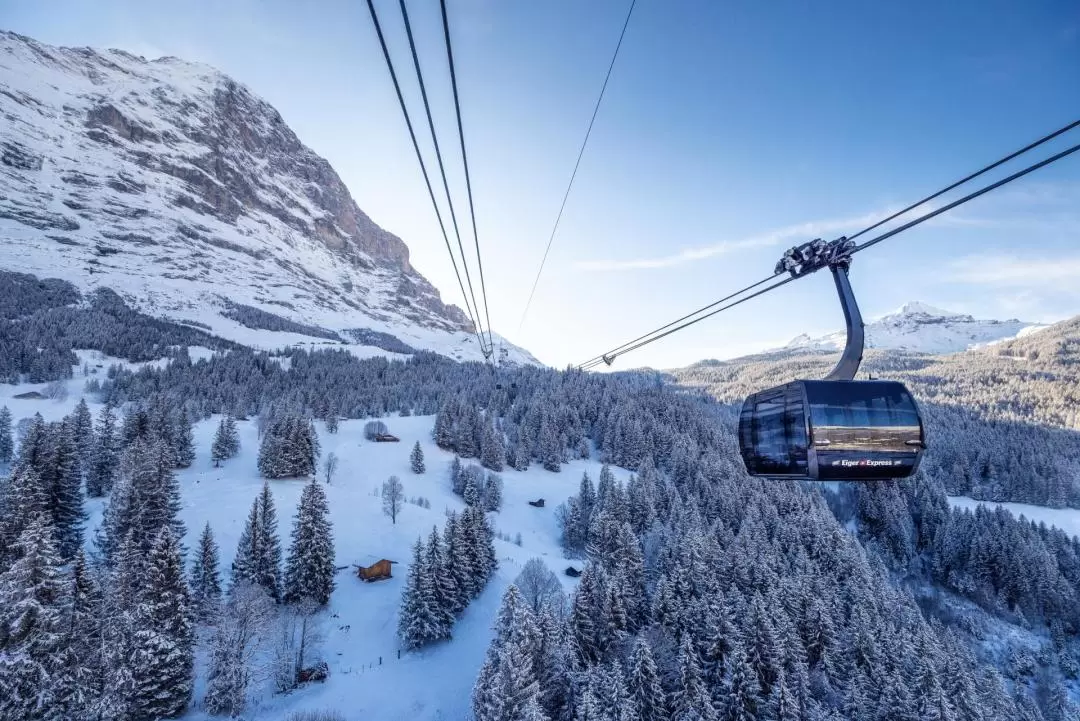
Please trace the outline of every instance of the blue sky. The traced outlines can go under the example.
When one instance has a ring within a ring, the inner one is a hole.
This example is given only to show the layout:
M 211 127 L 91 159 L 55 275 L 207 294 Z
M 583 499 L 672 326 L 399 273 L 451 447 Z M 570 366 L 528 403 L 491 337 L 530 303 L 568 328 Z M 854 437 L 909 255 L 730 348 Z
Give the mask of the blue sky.
M 449 0 L 492 320 L 496 329 L 553 365 L 582 361 L 768 274 L 784 248 L 820 235 L 831 237 L 855 229 L 1080 116 L 1080 6 L 1069 0 L 1023 3 L 1006 0 L 895 3 L 639 0 L 536 298 L 521 331 L 518 323 L 628 4 L 622 0 Z M 214 64 L 272 102 L 303 141 L 330 161 L 367 214 L 408 243 L 415 265 L 454 303 L 461 297 L 362 1 L 112 2 L 0 0 L 2 26 L 54 44 L 121 47 L 148 56 L 173 55 Z M 851 275 L 865 315 L 873 318 L 914 299 L 984 317 L 1054 320 L 1080 313 L 1080 157 L 1076 156 L 858 256 Z M 729 357 L 838 328 L 842 319 L 828 275 L 819 274 L 686 330 L 620 361 L 621 365 L 673 366 L 708 357 Z M 413 0 L 410 9 L 445 149 L 455 147 L 437 1 Z M 406 81 L 411 75 L 397 3 L 377 0 L 392 52 Z M 460 214 L 466 213 L 459 163 L 452 164 Z M 1058 150 L 1080 141 L 1080 129 L 1051 147 Z

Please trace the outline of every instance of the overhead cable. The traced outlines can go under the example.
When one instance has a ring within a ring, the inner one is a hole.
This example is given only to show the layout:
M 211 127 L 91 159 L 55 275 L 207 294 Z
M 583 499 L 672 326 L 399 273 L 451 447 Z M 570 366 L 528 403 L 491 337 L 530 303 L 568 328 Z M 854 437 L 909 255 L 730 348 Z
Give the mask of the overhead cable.
M 1080 150 L 1079 143 L 971 193 L 857 246 L 852 250 L 852 254 L 862 251 L 911 228 L 1051 164 Z M 643 336 L 636 342 L 631 342 L 583 363 L 579 368 L 586 370 L 596 367 L 601 363 L 609 364 L 617 357 L 633 351 L 726 310 L 804 276 L 790 276 L 776 283 L 717 309 L 671 328 L 676 321 Z M 766 279 L 727 297 L 734 297 L 768 280 Z M 1040 144 L 1044 140 L 1027 147 L 1024 152 Z M 976 177 L 989 168 L 972 175 L 968 179 Z M 1078 126 L 1079 122 L 1068 126 L 1066 130 Z M 683 317 L 694 316 L 700 310 Z M 1063 130 L 1049 137 L 1060 135 Z M 1017 157 L 1018 152 L 1009 157 Z
M 488 331 L 488 347 L 493 353 L 494 349 L 492 334 L 492 330 L 481 254 L 480 250 L 469 167 L 465 143 L 453 52 L 448 20 L 448 16 L 446 0 L 440 0 L 443 28 L 455 108 L 469 206 L 470 216 L 478 265 L 485 318 Z M 479 307 L 476 312 L 479 316 Z
M 398 0 L 407 36 L 429 128 L 441 176 L 453 227 L 461 255 L 469 296 L 476 311 L 477 322 L 479 322 L 479 309 L 472 286 L 466 254 L 464 250 L 452 197 L 450 191 L 436 131 L 431 112 L 429 101 L 407 10 L 405 0 Z M 482 335 L 483 329 L 481 325 L 479 338 L 482 351 L 486 357 L 490 357 L 490 351 L 484 344 Z
M 448 237 L 439 207 L 437 203 L 423 157 L 419 147 L 411 120 L 385 40 L 379 20 L 372 0 L 366 0 L 390 76 L 405 120 L 415 153 L 421 168 L 423 176 L 454 271 L 463 298 L 467 313 L 482 351 L 484 347 L 483 341 L 479 333 L 479 326 L 474 318 Z
M 538 270 L 518 326 L 519 332 L 523 326 L 537 287 L 555 236 L 589 139 L 614 66 L 624 39 L 629 22 L 636 4 L 636 0 L 631 0 L 618 40 L 590 120 L 571 175 L 563 197 Z

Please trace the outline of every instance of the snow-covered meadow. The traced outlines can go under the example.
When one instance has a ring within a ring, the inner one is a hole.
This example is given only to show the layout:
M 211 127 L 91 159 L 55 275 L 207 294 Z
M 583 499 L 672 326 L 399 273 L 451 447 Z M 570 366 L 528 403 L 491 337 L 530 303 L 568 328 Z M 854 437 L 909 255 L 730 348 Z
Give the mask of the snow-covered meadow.
M 974 511 L 978 506 L 997 507 L 1003 508 L 1016 517 L 1058 528 L 1071 535 L 1080 538 L 1080 510 L 1069 508 L 1057 508 L 1021 503 L 999 503 L 977 500 L 964 496 L 948 496 L 951 507 L 964 508 Z
M 331 484 L 326 487 L 335 541 L 336 566 L 350 566 L 336 574 L 337 585 L 328 608 L 320 614 L 325 639 L 321 652 L 331 671 L 327 682 L 309 684 L 286 696 L 273 696 L 269 678 L 254 694 L 248 717 L 277 721 L 298 710 L 337 709 L 347 718 L 413 721 L 465 718 L 469 712 L 472 686 L 491 637 L 491 625 L 504 590 L 530 558 L 539 557 L 560 577 L 569 593 L 575 582 L 563 572 L 572 562 L 563 557 L 554 509 L 577 490 L 583 471 L 597 478 L 601 465 L 595 461 L 572 461 L 559 474 L 546 471 L 538 464 L 524 472 L 504 470 L 503 510 L 490 514 L 492 528 L 512 539 L 521 533 L 522 544 L 495 539 L 499 568 L 492 582 L 456 623 L 453 640 L 398 657 L 397 615 L 414 541 L 436 526 L 441 530 L 448 510 L 463 509 L 465 503 L 451 492 L 448 471 L 454 455 L 437 448 L 431 438 L 434 416 L 383 418 L 400 443 L 376 443 L 363 439 L 364 420 L 343 420 L 334 435 L 317 422 L 323 460 L 332 452 L 340 459 Z M 178 471 L 189 558 L 204 525 L 209 522 L 220 546 L 222 574 L 226 578 L 248 511 L 263 482 L 255 466 L 259 443 L 255 419 L 238 422 L 241 453 L 214 469 L 209 449 L 220 418 L 216 417 L 195 424 L 196 459 L 191 468 Z M 44 384 L 0 385 L 0 405 L 9 407 L 16 422 L 39 412 L 47 420 L 58 420 L 70 412 L 84 395 L 83 362 L 93 371 L 89 377 L 103 378 L 110 364 L 127 363 L 80 350 L 80 363 L 63 399 L 18 399 L 13 396 L 46 389 Z M 294 512 L 305 480 L 271 480 L 283 544 L 287 548 Z M 420 496 L 430 501 L 430 509 L 406 502 L 395 525 L 383 512 L 378 487 L 392 474 L 402 479 L 407 500 Z M 352 564 L 368 565 L 382 558 L 398 561 L 391 580 L 365 584 L 356 577 Z M 89 549 L 102 516 L 104 500 L 89 500 L 86 540 Z M 408 455 L 417 440 L 422 445 L 427 469 L 423 475 L 411 472 Z M 205 683 L 205 668 L 199 667 L 195 706 L 186 718 L 208 718 L 199 708 Z M 527 502 L 544 497 L 545 508 L 530 507 Z M 87 395 L 87 401 L 96 417 L 100 405 Z M 615 468 L 616 477 L 625 482 L 628 472 Z M 207 351 L 192 349 L 194 359 Z

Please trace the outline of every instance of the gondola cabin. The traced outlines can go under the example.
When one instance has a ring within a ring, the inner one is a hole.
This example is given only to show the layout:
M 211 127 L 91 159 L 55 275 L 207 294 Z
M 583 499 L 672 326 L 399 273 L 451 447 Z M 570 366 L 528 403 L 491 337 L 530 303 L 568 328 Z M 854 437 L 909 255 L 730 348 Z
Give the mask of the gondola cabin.
M 880 480 L 909 477 L 916 472 L 925 447 L 924 428 L 914 399 L 901 383 L 892 381 L 840 381 L 804 380 L 792 382 L 751 395 L 743 404 L 739 425 L 740 450 L 748 472 L 753 476 L 795 480 Z

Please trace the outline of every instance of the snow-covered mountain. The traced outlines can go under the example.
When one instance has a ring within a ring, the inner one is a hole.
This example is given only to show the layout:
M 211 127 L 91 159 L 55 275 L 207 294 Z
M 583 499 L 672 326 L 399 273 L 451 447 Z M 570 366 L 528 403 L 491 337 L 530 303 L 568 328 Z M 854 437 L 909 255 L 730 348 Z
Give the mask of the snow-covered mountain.
M 866 324 L 866 347 L 936 354 L 954 353 L 1028 334 L 1046 326 L 1012 319 L 1003 321 L 976 319 L 972 316 L 941 309 L 919 302 L 909 302 L 898 310 Z M 845 331 L 841 330 L 815 339 L 804 333 L 785 345 L 784 350 L 837 350 L 843 348 L 846 340 Z
M 211 67 L 168 57 L 150 61 L 122 51 L 53 47 L 0 30 L 0 269 L 61 278 L 84 290 L 109 286 L 142 312 L 201 323 L 219 335 L 250 345 L 272 346 L 340 337 L 363 353 L 426 348 L 461 360 L 482 358 L 469 320 L 459 308 L 442 302 L 438 291 L 410 265 L 408 247 L 362 212 L 328 162 L 303 145 L 274 108 L 240 84 Z M 503 361 L 536 363 L 530 354 L 496 338 Z

